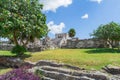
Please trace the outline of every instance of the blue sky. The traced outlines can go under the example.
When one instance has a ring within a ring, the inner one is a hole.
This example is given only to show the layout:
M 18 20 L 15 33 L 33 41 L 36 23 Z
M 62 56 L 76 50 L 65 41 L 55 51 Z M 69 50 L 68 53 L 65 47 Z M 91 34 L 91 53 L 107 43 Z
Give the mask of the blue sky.
M 49 35 L 50 37 L 54 37 L 54 34 L 57 33 L 67 33 L 70 28 L 74 28 L 76 31 L 76 37 L 79 37 L 81 39 L 86 39 L 90 38 L 90 33 L 94 32 L 92 31 L 98 28 L 97 27 L 101 24 L 105 24 L 108 23 L 112 21 L 114 21 L 118 23 L 120 23 L 120 0 L 40 0 L 40 2 L 44 4 L 43 12 L 46 14 L 47 18 L 47 24 L 50 30 Z

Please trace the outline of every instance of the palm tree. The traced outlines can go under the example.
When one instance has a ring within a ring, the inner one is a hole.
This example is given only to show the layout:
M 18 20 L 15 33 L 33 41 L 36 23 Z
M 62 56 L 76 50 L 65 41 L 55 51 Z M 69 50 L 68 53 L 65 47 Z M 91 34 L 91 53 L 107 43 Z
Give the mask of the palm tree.
M 75 33 L 75 29 L 71 28 L 68 32 L 69 37 L 71 37 L 71 38 L 75 36 L 76 32 Z

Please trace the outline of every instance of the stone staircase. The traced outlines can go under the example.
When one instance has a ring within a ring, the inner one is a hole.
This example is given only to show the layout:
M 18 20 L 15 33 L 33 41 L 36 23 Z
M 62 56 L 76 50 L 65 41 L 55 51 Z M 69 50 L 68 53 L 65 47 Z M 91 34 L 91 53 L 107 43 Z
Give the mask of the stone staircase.
M 43 77 L 43 79 L 41 80 L 110 80 L 107 74 L 103 73 L 99 71 L 87 71 L 83 69 L 81 69 L 78 67 L 73 66 L 64 64 L 59 64 L 54 62 L 48 61 L 38 61 L 40 62 L 36 63 L 35 67 L 34 67 L 28 71 L 33 72 L 37 71 L 36 70 L 41 73 L 41 74 Z

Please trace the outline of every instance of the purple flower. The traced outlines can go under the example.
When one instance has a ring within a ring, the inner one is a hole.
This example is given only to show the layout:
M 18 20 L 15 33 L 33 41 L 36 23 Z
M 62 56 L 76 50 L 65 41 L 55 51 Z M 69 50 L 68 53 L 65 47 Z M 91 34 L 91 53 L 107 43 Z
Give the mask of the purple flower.
M 40 80 L 40 78 L 36 75 L 34 75 L 34 74 L 27 71 L 26 68 L 18 68 L 20 69 L 15 69 L 9 72 L 4 75 L 0 76 L 0 80 Z

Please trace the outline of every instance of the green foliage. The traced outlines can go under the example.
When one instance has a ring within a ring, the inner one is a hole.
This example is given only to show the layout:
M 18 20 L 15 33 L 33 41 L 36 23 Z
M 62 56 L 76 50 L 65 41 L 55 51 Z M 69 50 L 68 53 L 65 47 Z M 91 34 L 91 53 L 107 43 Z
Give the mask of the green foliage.
M 25 52 L 27 51 L 25 47 L 19 45 L 15 45 L 17 46 L 13 47 L 12 51 L 10 52 L 14 53 L 19 56 L 22 56 L 24 53 Z
M 42 78 L 43 76 L 43 71 L 42 71 L 38 69 L 35 71 L 35 73 L 36 75 Z
M 18 39 L 22 44 L 23 45 L 27 45 L 29 41 L 33 41 L 34 40 L 30 40 L 36 38 L 41 38 L 47 34 L 48 32 L 48 28 L 46 24 L 46 16 L 41 12 L 43 4 L 42 6 L 39 2 L 39 0 L 0 0 L 0 36 L 5 37 L 6 37 L 11 40 L 13 40 L 13 41 L 16 45 L 20 44 L 18 43 Z
M 74 37 L 76 33 L 75 31 L 76 30 L 72 28 L 68 31 L 69 37 Z
M 96 38 L 102 39 L 106 41 L 110 44 L 112 45 L 110 46 L 113 46 L 113 42 L 116 41 L 120 41 L 120 25 L 114 22 L 112 22 L 104 25 L 100 25 L 97 29 L 97 30 L 94 31 L 92 35 L 95 39 Z

